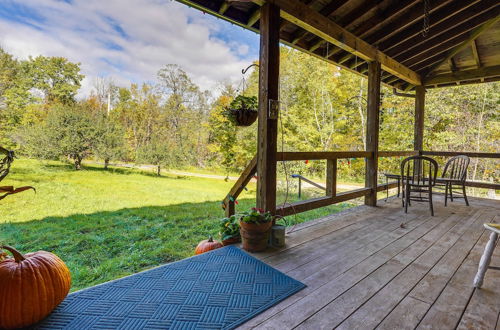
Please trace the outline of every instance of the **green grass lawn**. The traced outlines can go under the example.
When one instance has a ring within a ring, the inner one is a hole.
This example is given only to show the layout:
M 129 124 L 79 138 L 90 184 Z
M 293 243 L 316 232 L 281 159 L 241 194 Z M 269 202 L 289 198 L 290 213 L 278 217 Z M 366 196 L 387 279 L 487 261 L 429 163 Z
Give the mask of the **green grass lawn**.
M 214 179 L 170 176 L 157 177 L 149 173 L 134 170 L 112 168 L 106 171 L 96 166 L 87 166 L 81 171 L 73 171 L 72 166 L 61 162 L 20 159 L 14 162 L 10 174 L 0 185 L 33 185 L 38 190 L 36 194 L 30 191 L 8 197 L 0 201 L 0 244 L 12 245 L 24 252 L 43 250 L 54 252 L 66 262 L 71 271 L 73 279 L 73 291 L 169 262 L 191 256 L 197 243 L 209 235 L 218 236 L 217 219 L 224 215 L 220 203 L 234 182 Z M 336 212 L 350 205 L 339 204 L 290 217 L 291 223 L 298 223 Z M 251 184 L 248 191 L 240 196 L 238 208 L 243 210 L 254 206 L 255 185 Z

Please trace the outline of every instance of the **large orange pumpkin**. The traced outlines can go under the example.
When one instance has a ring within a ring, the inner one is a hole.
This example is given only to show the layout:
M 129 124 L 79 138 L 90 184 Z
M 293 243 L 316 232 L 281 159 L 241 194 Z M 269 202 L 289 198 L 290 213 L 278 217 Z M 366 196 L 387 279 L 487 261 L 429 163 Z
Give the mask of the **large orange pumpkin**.
M 196 255 L 200 254 L 219 248 L 223 247 L 223 244 L 217 241 L 213 240 L 212 236 L 209 236 L 209 238 L 210 239 L 201 241 L 197 246 L 195 250 Z
M 54 308 L 60 304 L 68 294 L 71 283 L 71 278 L 69 270 L 63 261 L 51 252 L 40 251 L 23 255 L 14 248 L 7 246 L 1 246 L 0 248 L 11 252 L 14 258 L 8 258 L 0 262 L 0 328 L 11 329 L 25 327 L 36 323 L 48 316 Z

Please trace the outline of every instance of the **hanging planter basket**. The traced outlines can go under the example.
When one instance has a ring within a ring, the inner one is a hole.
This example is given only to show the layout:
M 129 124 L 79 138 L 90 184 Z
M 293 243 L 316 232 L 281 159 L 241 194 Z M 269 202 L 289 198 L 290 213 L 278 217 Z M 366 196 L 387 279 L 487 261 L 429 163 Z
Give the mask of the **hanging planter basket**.
M 233 123 L 237 126 L 249 126 L 253 124 L 256 120 L 258 116 L 258 102 L 256 96 L 249 96 L 239 95 L 233 100 L 227 109 L 226 114 Z

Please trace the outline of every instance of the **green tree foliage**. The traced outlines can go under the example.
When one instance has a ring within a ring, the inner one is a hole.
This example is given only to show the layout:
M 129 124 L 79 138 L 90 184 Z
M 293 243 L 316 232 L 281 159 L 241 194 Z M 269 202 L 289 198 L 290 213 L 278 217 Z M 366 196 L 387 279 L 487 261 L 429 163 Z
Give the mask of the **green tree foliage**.
M 34 58 L 30 57 L 28 61 L 24 61 L 20 64 L 26 77 L 28 77 L 30 89 L 41 95 L 42 100 L 46 103 L 58 102 L 66 104 L 70 104 L 75 101 L 75 97 L 81 85 L 81 81 L 84 77 L 80 72 L 80 64 L 72 63 L 65 58 L 61 57 L 50 57 L 38 56 Z

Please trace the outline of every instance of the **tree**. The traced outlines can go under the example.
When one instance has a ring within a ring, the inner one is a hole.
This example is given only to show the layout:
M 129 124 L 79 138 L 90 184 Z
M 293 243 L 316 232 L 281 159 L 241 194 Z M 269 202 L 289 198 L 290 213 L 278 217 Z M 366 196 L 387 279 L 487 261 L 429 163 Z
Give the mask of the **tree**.
M 71 104 L 75 102 L 75 97 L 78 91 L 81 86 L 81 82 L 84 77 L 80 72 L 80 64 L 69 62 L 65 57 L 51 57 L 37 56 L 21 63 L 21 67 L 26 77 L 30 78 L 30 86 L 34 91 L 42 96 L 42 101 L 46 103 L 59 102 L 66 104 Z
M 120 124 L 109 115 L 105 114 L 100 114 L 97 124 L 97 131 L 98 136 L 93 147 L 93 153 L 98 157 L 104 160 L 104 168 L 107 169 L 109 165 L 110 160 L 114 160 L 121 159 L 125 153 L 124 131 Z
M 45 125 L 42 132 L 48 138 L 44 141 L 48 144 L 42 147 L 47 149 L 49 154 L 60 156 L 65 156 L 74 161 L 75 169 L 77 170 L 81 169 L 82 160 L 91 154 L 99 137 L 98 131 L 95 125 L 95 120 L 88 105 L 82 104 L 76 104 L 71 106 L 58 103 L 53 105 L 49 111 Z M 32 128 L 36 132 L 38 129 L 36 126 Z
M 161 132 L 155 132 L 152 136 L 151 140 L 147 144 L 140 147 L 138 151 L 138 161 L 145 163 L 155 165 L 157 169 L 157 175 L 161 177 L 161 167 L 163 166 L 168 167 L 174 164 L 175 160 L 175 155 L 173 152 L 171 144 L 169 142 Z

